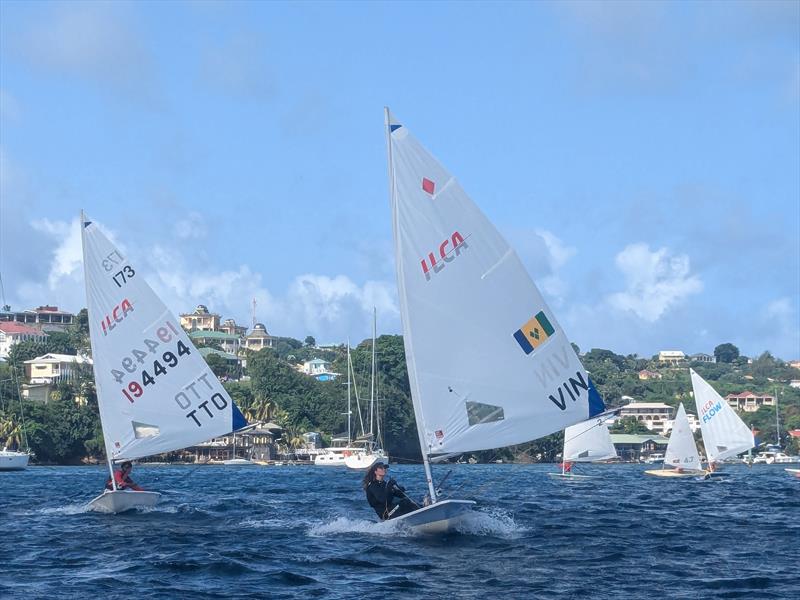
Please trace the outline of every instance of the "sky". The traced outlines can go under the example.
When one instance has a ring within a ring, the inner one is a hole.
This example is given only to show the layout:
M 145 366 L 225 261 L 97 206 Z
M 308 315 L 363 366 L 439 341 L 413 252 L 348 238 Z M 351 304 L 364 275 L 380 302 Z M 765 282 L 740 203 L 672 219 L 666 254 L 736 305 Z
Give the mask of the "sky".
M 732 342 L 750 357 L 767 351 L 786 360 L 800 358 L 800 2 L 207 2 L 3 2 L 0 6 L 0 269 L 4 299 L 15 311 L 50 304 L 76 312 L 86 305 L 78 223 L 81 208 L 107 232 L 175 313 L 190 312 L 199 304 L 249 327 L 254 314 L 271 334 L 332 344 L 370 336 L 372 306 L 377 308 L 378 333 L 400 333 L 388 192 L 383 106 L 387 107 L 444 164 L 518 253 L 568 335 L 581 349 L 600 348 L 648 357 L 663 349 L 711 353 L 719 343 Z

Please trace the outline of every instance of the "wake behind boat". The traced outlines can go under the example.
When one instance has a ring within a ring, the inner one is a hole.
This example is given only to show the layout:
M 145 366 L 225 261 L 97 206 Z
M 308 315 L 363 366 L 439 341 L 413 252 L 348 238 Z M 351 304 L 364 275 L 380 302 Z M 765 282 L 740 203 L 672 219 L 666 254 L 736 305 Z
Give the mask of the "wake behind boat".
M 430 504 L 398 518 L 418 531 L 451 531 L 475 505 L 470 501 L 441 498 L 433 479 L 431 463 L 437 457 L 509 446 L 539 438 L 601 413 L 605 406 L 561 327 L 512 248 L 466 194 L 458 183 L 386 109 L 386 133 L 398 292 L 409 381 Z
M 89 509 L 115 513 L 156 504 L 161 496 L 156 492 L 119 489 L 113 461 L 126 461 L 180 449 L 246 426 L 246 421 L 171 312 L 134 267 L 97 227 L 81 213 L 82 243 L 90 334 L 97 398 L 110 475 L 110 489 L 88 503 Z

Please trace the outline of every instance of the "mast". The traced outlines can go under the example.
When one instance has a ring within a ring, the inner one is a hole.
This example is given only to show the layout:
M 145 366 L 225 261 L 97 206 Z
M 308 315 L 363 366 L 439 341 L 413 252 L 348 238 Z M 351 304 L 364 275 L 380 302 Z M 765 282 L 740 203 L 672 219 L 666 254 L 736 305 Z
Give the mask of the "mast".
M 348 446 L 350 446 L 352 441 L 351 422 L 352 413 L 351 406 L 351 382 L 350 377 L 351 367 L 350 348 L 349 337 L 347 343 L 347 416 L 348 422 L 347 426 L 348 432 Z
M 85 235 L 85 216 L 83 210 L 81 210 L 79 227 L 81 232 L 82 249 L 84 272 L 84 278 L 85 290 L 87 301 L 87 314 L 89 319 L 90 324 L 92 315 L 88 314 L 90 309 L 89 304 L 89 291 L 88 270 L 86 267 L 87 261 Z M 104 443 L 113 492 L 118 490 L 114 476 L 112 454 L 112 450 L 110 446 L 106 435 L 103 435 Z M 103 426 L 103 411 L 99 410 L 100 415 L 101 427 Z M 95 368 L 96 362 L 93 360 L 93 371 Z
M 375 387 L 376 365 L 376 308 L 373 306 L 373 325 L 372 348 L 371 384 L 371 392 L 369 418 L 369 432 L 372 437 L 373 431 L 373 418 L 375 398 Z
M 431 503 L 438 501 L 432 475 L 430 462 L 424 433 L 425 429 L 422 409 L 418 401 L 420 393 L 418 382 L 415 374 L 414 357 L 412 349 L 412 343 L 408 328 L 404 326 L 404 340 L 409 378 L 418 436 Z M 387 158 L 390 202 L 392 213 L 392 221 L 395 244 L 399 241 L 398 227 L 398 219 L 395 192 L 395 178 L 391 144 L 390 115 L 388 107 L 385 107 L 385 132 L 387 143 Z M 407 308 L 404 304 L 405 292 L 405 284 L 402 274 L 402 256 L 400 252 L 395 252 L 396 272 L 401 310 L 401 318 L 405 325 L 407 321 Z
M 779 411 L 779 389 L 775 388 L 775 396 L 776 418 L 776 438 L 778 447 L 780 448 L 781 444 L 780 428 Z

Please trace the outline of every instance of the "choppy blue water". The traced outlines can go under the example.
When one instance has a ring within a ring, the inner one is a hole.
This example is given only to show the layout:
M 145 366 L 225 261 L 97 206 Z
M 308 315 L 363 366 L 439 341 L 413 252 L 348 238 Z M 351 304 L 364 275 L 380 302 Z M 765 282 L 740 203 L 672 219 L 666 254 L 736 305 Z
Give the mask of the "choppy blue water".
M 800 480 L 776 466 L 730 467 L 731 477 L 724 481 L 664 480 L 644 476 L 640 465 L 589 465 L 582 472 L 600 476 L 584 483 L 567 483 L 546 477 L 555 465 L 455 465 L 446 487 L 480 503 L 480 511 L 460 534 L 443 537 L 412 536 L 388 523 L 376 523 L 359 487 L 359 475 L 342 469 L 305 467 L 137 466 L 133 476 L 142 486 L 164 492 L 162 503 L 154 509 L 113 516 L 84 511 L 84 504 L 99 492 L 107 472 L 101 467 L 33 467 L 24 472 L 0 473 L 0 596 L 4 598 L 224 597 L 233 598 L 362 598 L 388 595 L 392 598 L 450 597 L 469 598 L 800 598 Z M 421 466 L 392 466 L 391 474 L 409 489 L 424 493 Z M 436 467 L 439 478 L 452 467 Z

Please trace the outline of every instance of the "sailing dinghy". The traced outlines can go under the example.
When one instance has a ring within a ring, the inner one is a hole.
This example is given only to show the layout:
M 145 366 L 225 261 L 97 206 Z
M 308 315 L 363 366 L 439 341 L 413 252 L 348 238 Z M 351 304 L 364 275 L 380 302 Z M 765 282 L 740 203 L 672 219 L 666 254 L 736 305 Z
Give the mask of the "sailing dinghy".
M 681 403 L 675 418 L 666 451 L 662 469 L 656 470 L 646 470 L 645 474 L 661 477 L 672 478 L 694 478 L 707 475 L 706 471 L 702 469 L 698 451 L 683 404 Z M 667 470 L 666 466 L 673 467 Z
M 753 434 L 750 429 L 712 386 L 691 368 L 690 374 L 702 436 L 709 467 L 709 477 L 723 477 L 729 474 L 714 471 L 714 464 L 747 451 L 755 447 Z
M 503 447 L 531 441 L 602 413 L 604 405 L 561 327 L 512 248 L 476 206 L 456 181 L 386 109 L 385 118 L 398 292 L 411 394 L 427 483 L 429 505 L 394 519 L 420 532 L 445 532 L 455 527 L 474 508 L 474 501 L 441 498 L 432 477 L 431 464 L 437 457 Z
M 161 496 L 158 492 L 122 490 L 117 488 L 113 472 L 114 461 L 127 461 L 184 448 L 230 432 L 246 425 L 245 419 L 181 327 L 179 322 L 121 251 L 82 212 L 81 221 L 84 268 L 93 363 L 98 403 L 109 470 L 113 487 L 91 501 L 88 506 L 93 510 L 115 513 L 156 504 Z
M 567 427 L 564 432 L 564 448 L 562 454 L 562 473 L 547 473 L 550 477 L 568 480 L 584 480 L 593 478 L 593 476 L 577 474 L 566 470 L 566 463 L 593 462 L 613 459 L 618 457 L 617 451 L 612 442 L 607 425 L 603 416 L 598 417 Z

